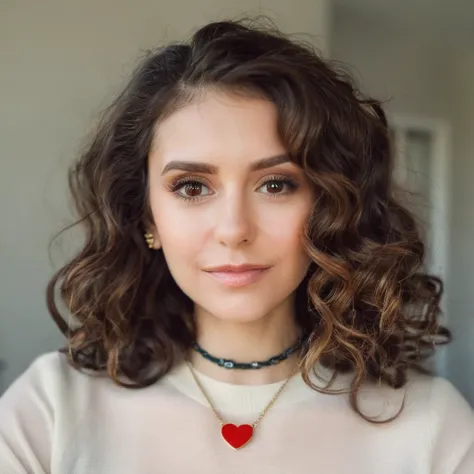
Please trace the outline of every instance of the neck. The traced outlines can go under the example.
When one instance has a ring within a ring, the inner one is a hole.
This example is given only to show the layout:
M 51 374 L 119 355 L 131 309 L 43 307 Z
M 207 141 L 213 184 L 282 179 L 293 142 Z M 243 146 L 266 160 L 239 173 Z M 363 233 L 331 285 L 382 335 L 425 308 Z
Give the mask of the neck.
M 237 362 L 247 363 L 266 360 L 273 356 L 278 355 L 294 344 L 301 335 L 292 315 L 283 313 L 267 318 L 263 318 L 250 322 L 231 322 L 216 318 L 201 311 L 196 311 L 195 316 L 197 327 L 197 341 L 202 348 L 215 357 L 233 360 Z M 299 350 L 286 359 L 276 365 L 255 370 L 244 370 L 226 369 L 207 360 L 195 351 L 191 349 L 189 359 L 196 370 L 210 377 L 224 382 L 242 385 L 260 385 L 278 382 L 286 379 L 293 373 L 298 362 Z

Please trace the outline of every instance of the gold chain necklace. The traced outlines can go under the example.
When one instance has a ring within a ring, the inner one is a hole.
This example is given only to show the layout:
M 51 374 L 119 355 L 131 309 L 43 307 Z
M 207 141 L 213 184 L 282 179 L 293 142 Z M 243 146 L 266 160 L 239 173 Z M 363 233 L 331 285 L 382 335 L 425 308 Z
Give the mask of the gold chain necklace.
M 237 425 L 225 422 L 215 407 L 213 403 L 200 382 L 191 364 L 187 361 L 188 366 L 195 381 L 199 389 L 202 393 L 216 417 L 219 421 L 221 426 L 221 434 L 225 442 L 232 448 L 237 450 L 247 445 L 252 438 L 254 433 L 254 431 L 260 422 L 286 387 L 291 379 L 299 370 L 301 363 L 297 364 L 295 369 L 282 385 L 252 424 L 247 424 Z

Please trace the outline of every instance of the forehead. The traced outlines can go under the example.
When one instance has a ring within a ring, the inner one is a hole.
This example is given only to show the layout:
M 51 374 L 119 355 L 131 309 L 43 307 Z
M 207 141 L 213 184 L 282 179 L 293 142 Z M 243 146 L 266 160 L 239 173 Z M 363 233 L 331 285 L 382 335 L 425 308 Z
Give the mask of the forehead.
M 213 162 L 223 167 L 226 163 L 233 164 L 246 163 L 260 158 L 284 153 L 285 149 L 279 136 L 277 127 L 278 117 L 276 107 L 270 101 L 259 98 L 250 98 L 218 92 L 208 92 L 170 115 L 157 126 L 155 134 L 151 157 L 160 161 L 163 165 L 172 160 L 180 159 Z

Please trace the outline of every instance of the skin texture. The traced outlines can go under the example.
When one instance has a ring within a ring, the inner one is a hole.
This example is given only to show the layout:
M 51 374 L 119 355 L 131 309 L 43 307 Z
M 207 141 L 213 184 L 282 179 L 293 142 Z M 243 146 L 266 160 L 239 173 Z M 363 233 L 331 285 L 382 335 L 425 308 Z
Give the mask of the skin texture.
M 304 172 L 296 165 L 288 161 L 274 164 L 269 168 L 255 170 L 255 163 L 265 159 L 286 156 L 286 151 L 277 133 L 277 110 L 271 102 L 261 99 L 230 95 L 222 92 L 207 92 L 194 101 L 170 115 L 158 125 L 149 161 L 150 202 L 155 228 L 150 230 L 154 235 L 156 248 L 162 247 L 169 269 L 180 288 L 194 301 L 199 343 L 213 355 L 243 362 L 266 359 L 280 352 L 295 342 L 299 332 L 294 321 L 293 299 L 295 290 L 306 274 L 310 261 L 303 249 L 301 236 L 308 215 L 313 205 L 314 197 Z M 287 377 L 294 360 L 260 371 L 226 371 L 193 354 L 196 368 L 214 377 L 237 383 L 269 383 Z M 204 270 L 226 264 L 257 264 L 269 267 L 252 283 L 238 287 L 229 287 Z M 206 163 L 215 168 L 198 172 L 169 168 L 183 162 Z

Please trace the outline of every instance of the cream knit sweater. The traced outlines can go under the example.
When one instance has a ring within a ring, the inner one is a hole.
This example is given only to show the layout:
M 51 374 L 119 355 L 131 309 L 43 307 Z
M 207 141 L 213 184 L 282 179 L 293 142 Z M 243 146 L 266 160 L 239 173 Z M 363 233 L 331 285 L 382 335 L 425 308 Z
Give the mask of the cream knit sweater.
M 377 425 L 366 422 L 350 408 L 347 395 L 325 395 L 308 388 L 299 374 L 292 379 L 256 430 L 252 442 L 235 452 L 221 439 L 219 423 L 196 385 L 186 364 L 181 364 L 152 387 L 136 390 L 120 388 L 107 378 L 82 374 L 69 366 L 63 354 L 51 353 L 38 358 L 22 376 L 11 386 L 0 400 L 0 474 L 194 474 L 311 474 L 316 473 L 349 474 L 474 474 L 474 416 L 470 407 L 450 383 L 443 379 L 411 374 L 409 383 L 404 389 L 394 390 L 381 386 L 366 386 L 361 395 L 361 408 L 366 415 L 386 417 L 397 412 L 405 393 L 405 406 L 401 415 L 393 422 Z M 280 387 L 280 383 L 257 386 L 241 386 L 220 382 L 198 373 L 199 379 L 225 419 L 234 423 L 251 423 Z M 349 379 L 345 376 L 339 378 L 336 386 L 343 387 Z M 322 382 L 314 376 L 313 381 L 323 387 Z

